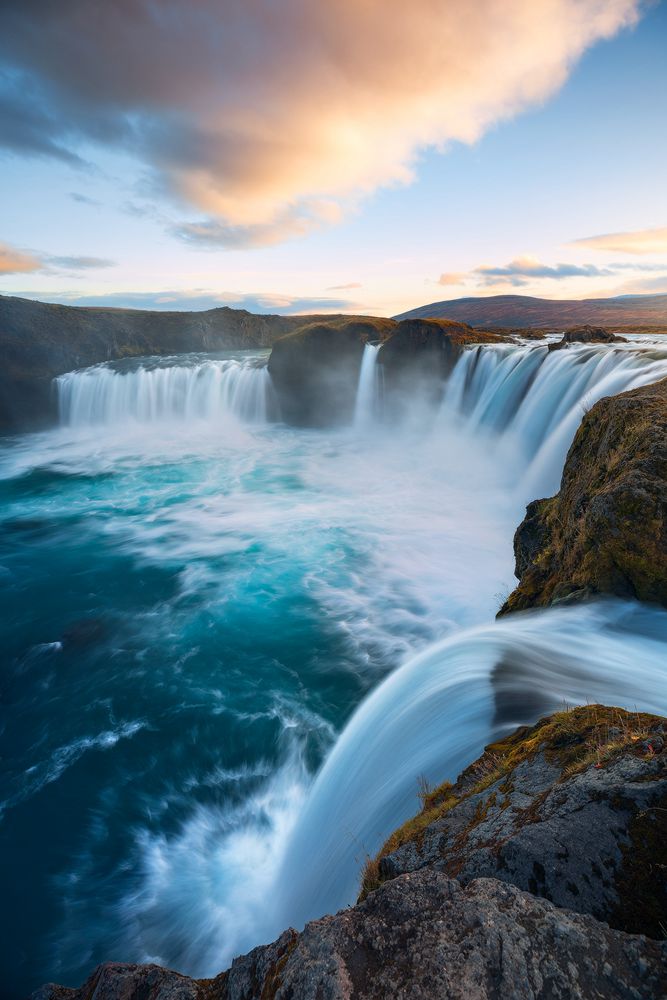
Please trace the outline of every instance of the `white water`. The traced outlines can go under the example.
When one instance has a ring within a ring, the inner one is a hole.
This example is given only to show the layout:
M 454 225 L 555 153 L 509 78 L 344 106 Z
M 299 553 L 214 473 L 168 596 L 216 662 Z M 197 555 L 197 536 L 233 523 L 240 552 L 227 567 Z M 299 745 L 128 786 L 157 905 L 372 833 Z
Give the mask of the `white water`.
M 359 378 L 354 417 L 354 425 L 358 428 L 368 426 L 378 418 L 380 401 L 380 376 L 379 367 L 376 363 L 380 345 L 367 343 L 364 348 Z
M 246 360 L 184 357 L 169 359 L 143 359 L 134 369 L 115 365 L 99 365 L 60 376 L 56 381 L 61 424 L 79 428 L 103 424 L 114 426 L 131 421 L 146 423 L 165 421 L 220 423 L 229 419 L 252 423 L 264 423 L 274 415 L 273 387 L 267 368 L 256 358 Z
M 157 960 L 203 976 L 218 971 L 235 956 L 285 929 L 354 901 L 362 862 L 402 820 L 417 809 L 417 776 L 438 782 L 457 773 L 497 731 L 496 698 L 503 685 L 501 663 L 518 669 L 508 698 L 516 713 L 505 724 L 527 721 L 561 703 L 596 700 L 666 712 L 667 615 L 616 602 L 530 615 L 485 625 L 495 610 L 494 591 L 511 582 L 511 534 L 527 501 L 556 490 L 568 446 L 586 409 L 601 397 L 667 376 L 667 354 L 661 347 L 573 347 L 549 354 L 544 346 L 504 346 L 467 349 L 455 367 L 429 424 L 384 433 L 376 350 L 365 350 L 352 430 L 337 437 L 262 426 L 236 436 L 222 455 L 198 437 L 196 447 L 210 470 L 230 467 L 230 484 L 211 485 L 195 504 L 177 504 L 167 520 L 138 518 L 131 545 L 150 564 L 172 557 L 175 538 L 180 556 L 189 559 L 194 591 L 204 583 L 216 593 L 211 606 L 228 598 L 204 559 L 216 550 L 239 554 L 239 573 L 259 569 L 251 547 L 261 540 L 269 553 L 265 593 L 272 594 L 276 552 L 288 552 L 294 564 L 312 564 L 308 584 L 329 624 L 349 636 L 352 664 L 404 663 L 364 701 L 339 737 L 314 783 L 305 764 L 297 730 L 262 788 L 236 809 L 198 806 L 176 837 L 137 835 L 143 862 L 143 887 L 121 901 L 113 919 L 123 927 L 115 956 Z M 170 368 L 143 366 L 124 375 L 108 365 L 62 377 L 58 385 L 63 423 L 79 431 L 103 427 L 108 439 L 120 426 L 124 464 L 135 443 L 121 428 L 124 421 L 181 421 L 180 435 L 158 446 L 188 449 L 189 420 L 207 421 L 214 434 L 222 421 L 270 420 L 268 373 L 247 362 L 179 362 Z M 255 490 L 235 496 L 236 485 L 256 462 L 270 471 Z M 364 554 L 362 568 L 346 569 L 347 531 Z M 302 480 L 297 493 L 283 488 L 274 467 Z M 451 637 L 414 657 L 413 651 L 449 632 Z M 377 428 L 371 443 L 356 431 L 371 425 Z
M 495 736 L 568 704 L 596 702 L 665 714 L 667 710 L 667 612 L 616 601 L 606 601 L 583 607 L 526 614 L 450 637 L 402 666 L 365 700 L 347 725 L 318 776 L 295 825 L 274 891 L 278 901 L 275 928 L 287 921 L 301 925 L 309 919 L 349 904 L 358 892 L 360 866 L 367 855 L 373 856 L 391 831 L 418 809 L 416 779 L 423 775 L 432 785 L 455 777 Z M 499 709 L 503 717 L 502 728 L 493 719 Z
M 500 345 L 478 347 L 465 351 L 457 363 L 445 388 L 439 421 L 463 423 L 471 434 L 494 443 L 500 462 L 514 469 L 522 494 L 528 499 L 555 492 L 567 451 L 584 415 L 599 399 L 635 388 L 667 376 L 667 347 L 583 345 L 550 352 L 546 347 Z
M 459 633 L 425 651 L 394 672 L 360 705 L 338 739 L 309 791 L 302 756 L 295 751 L 239 813 L 219 815 L 200 807 L 175 840 L 147 839 L 144 845 L 144 887 L 141 894 L 125 901 L 121 912 L 127 935 L 119 940 L 118 954 L 135 953 L 138 941 L 142 960 L 171 961 L 194 975 L 210 975 L 256 945 L 274 940 L 287 926 L 302 927 L 305 922 L 353 903 L 359 892 L 361 867 L 400 823 L 419 810 L 418 779 L 425 778 L 433 785 L 455 777 L 489 742 L 516 726 L 568 705 L 598 702 L 667 715 L 667 612 L 612 600 L 584 606 L 531 613 Z

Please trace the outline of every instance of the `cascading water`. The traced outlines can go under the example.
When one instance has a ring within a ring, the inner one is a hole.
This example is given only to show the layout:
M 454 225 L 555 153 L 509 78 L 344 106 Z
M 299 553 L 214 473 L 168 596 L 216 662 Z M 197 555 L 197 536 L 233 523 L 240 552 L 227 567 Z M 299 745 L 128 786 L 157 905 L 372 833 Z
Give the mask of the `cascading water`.
M 525 500 L 555 492 L 567 451 L 585 412 L 599 399 L 638 387 L 667 376 L 667 345 L 653 346 L 631 345 L 620 347 L 571 345 L 567 349 L 551 351 L 545 346 L 478 346 L 463 352 L 446 384 L 438 420 L 441 425 L 455 422 L 479 439 L 492 442 L 494 449 L 499 449 L 502 462 L 513 469 L 520 493 Z
M 80 428 L 98 424 L 116 425 L 129 421 L 148 423 L 168 420 L 184 422 L 195 421 L 219 422 L 230 418 L 252 423 L 264 423 L 275 414 L 275 402 L 271 380 L 264 359 L 253 358 L 243 359 L 185 356 L 168 359 L 141 359 L 133 366 L 123 363 L 100 365 L 59 376 L 56 383 L 61 424 Z
M 354 415 L 354 424 L 357 428 L 367 426 L 377 419 L 380 401 L 380 375 L 377 364 L 377 357 L 381 345 L 367 343 L 364 347 L 362 358 Z
M 12 924 L 0 943 L 0 966 L 5 967 L 32 941 L 9 992 L 19 998 L 47 980 L 81 982 L 101 959 L 154 960 L 197 976 L 217 973 L 232 957 L 308 918 L 353 901 L 363 860 L 417 805 L 417 777 L 450 778 L 504 725 L 527 721 L 562 701 L 601 700 L 665 712 L 666 613 L 614 601 L 490 622 L 512 580 L 512 534 L 527 501 L 556 490 L 566 451 L 586 408 L 600 397 L 667 376 L 667 349 L 659 341 L 618 346 L 575 346 L 549 353 L 542 344 L 466 348 L 444 387 L 440 405 L 402 423 L 385 421 L 375 349 L 364 352 L 353 427 L 309 432 L 277 423 L 265 357 L 254 355 L 135 359 L 64 375 L 56 382 L 63 424 L 51 432 L 8 439 L 0 446 L 0 584 L 4 588 L 0 643 L 8 665 L 2 693 L 11 708 L 2 737 L 1 847 L 31 858 L 10 889 L 25 898 L 26 927 Z

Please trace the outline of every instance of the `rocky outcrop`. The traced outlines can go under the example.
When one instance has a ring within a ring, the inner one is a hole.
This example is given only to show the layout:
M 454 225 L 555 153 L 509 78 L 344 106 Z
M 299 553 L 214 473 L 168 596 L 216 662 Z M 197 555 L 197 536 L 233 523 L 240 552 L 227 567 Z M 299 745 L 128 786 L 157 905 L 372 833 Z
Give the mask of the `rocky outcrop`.
M 384 390 L 389 402 L 389 409 L 393 412 L 400 412 L 400 401 L 414 399 L 416 394 L 425 401 L 439 399 L 442 391 L 442 381 L 448 377 L 465 347 L 473 344 L 502 342 L 510 338 L 500 334 L 476 330 L 466 324 L 443 320 L 414 319 L 401 321 L 382 346 L 378 355 L 378 364 L 382 366 Z
M 422 870 L 399 877 L 368 897 L 360 906 L 309 924 L 301 935 L 288 931 L 278 941 L 235 961 L 228 973 L 209 981 L 189 980 L 155 966 L 102 965 L 79 991 L 44 988 L 32 1000 L 345 1000 L 385 1000 L 389 998 L 477 1000 L 515 998 L 658 998 L 667 987 L 667 945 L 615 931 L 589 917 L 567 912 L 497 880 L 479 879 L 464 887 L 440 872 Z
M 366 873 L 365 888 L 428 866 L 466 883 L 480 877 L 494 877 L 568 909 L 593 916 L 618 929 L 660 938 L 665 936 L 663 922 L 667 907 L 667 763 L 665 721 L 655 716 L 595 706 L 560 712 L 493 745 L 456 780 L 424 795 L 424 811 L 393 834 Z
M 560 491 L 555 497 L 531 502 L 513 540 L 519 584 L 502 607 L 501 613 L 578 599 L 602 592 L 667 604 L 667 379 L 600 401 L 585 416 L 567 456 Z
M 353 416 L 364 345 L 369 342 L 381 344 L 376 363 L 381 366 L 387 411 L 399 415 L 401 398 L 414 398 L 416 391 L 426 400 L 439 397 L 443 383 L 466 345 L 509 340 L 503 335 L 474 330 L 465 324 L 420 320 L 397 323 L 392 320 L 366 317 L 313 323 L 275 342 L 269 362 L 269 370 L 280 401 L 283 418 L 289 423 L 299 426 L 325 426 L 348 423 Z
M 55 376 L 77 368 L 129 356 L 178 354 L 184 352 L 269 347 L 277 338 L 316 318 L 260 315 L 225 307 L 201 312 L 158 312 L 130 309 L 73 307 L 43 303 L 15 297 L 0 296 L 0 352 L 2 359 L 0 378 L 0 430 L 42 423 L 52 414 L 51 381 Z
M 308 924 L 301 934 L 287 929 L 275 943 L 255 949 L 213 980 L 192 980 L 156 966 L 105 964 L 78 990 L 45 985 L 33 1000 L 307 1000 L 383 1000 L 387 998 L 485 1000 L 511 998 L 655 998 L 667 994 L 667 943 L 662 939 L 667 865 L 667 777 L 664 720 L 653 716 L 591 706 L 554 715 L 493 745 L 452 784 L 424 793 L 424 811 L 397 831 L 366 869 L 361 900 L 356 906 Z
M 626 339 L 611 332 L 603 328 L 595 328 L 587 325 L 573 328 L 564 333 L 561 341 L 550 344 L 548 350 L 553 351 L 562 349 L 573 343 L 627 343 Z
M 305 325 L 295 332 L 277 340 L 273 347 L 269 361 L 269 371 L 279 399 L 282 415 L 286 422 L 298 426 L 326 426 L 349 422 L 353 414 L 363 351 L 366 343 L 382 341 L 391 334 L 396 325 L 392 320 L 369 317 L 324 321 Z

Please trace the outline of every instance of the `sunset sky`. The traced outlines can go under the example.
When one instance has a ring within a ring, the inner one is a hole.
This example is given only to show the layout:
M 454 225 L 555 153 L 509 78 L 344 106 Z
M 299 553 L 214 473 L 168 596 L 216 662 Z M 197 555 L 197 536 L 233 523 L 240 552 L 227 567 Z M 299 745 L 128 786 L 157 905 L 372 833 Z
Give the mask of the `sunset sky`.
M 362 311 L 389 315 L 438 299 L 511 292 L 561 298 L 667 291 L 667 6 L 627 0 L 384 0 L 152 0 L 60 1 L 4 0 L 0 11 L 0 292 L 62 302 L 166 308 L 206 308 L 223 303 L 259 311 Z

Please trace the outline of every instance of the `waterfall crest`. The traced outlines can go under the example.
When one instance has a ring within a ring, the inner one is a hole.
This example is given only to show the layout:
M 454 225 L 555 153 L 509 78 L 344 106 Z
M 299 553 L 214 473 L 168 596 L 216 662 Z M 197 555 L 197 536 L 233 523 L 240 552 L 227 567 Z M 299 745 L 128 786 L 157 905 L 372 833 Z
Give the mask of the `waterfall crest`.
M 100 365 L 62 375 L 55 381 L 61 424 L 78 428 L 93 425 L 113 425 L 131 421 L 142 423 L 197 420 L 218 423 L 231 419 L 252 423 L 265 423 L 275 416 L 276 409 L 272 384 L 265 363 L 256 358 L 238 360 L 181 356 L 173 359 L 141 359 L 129 370 L 116 365 Z

